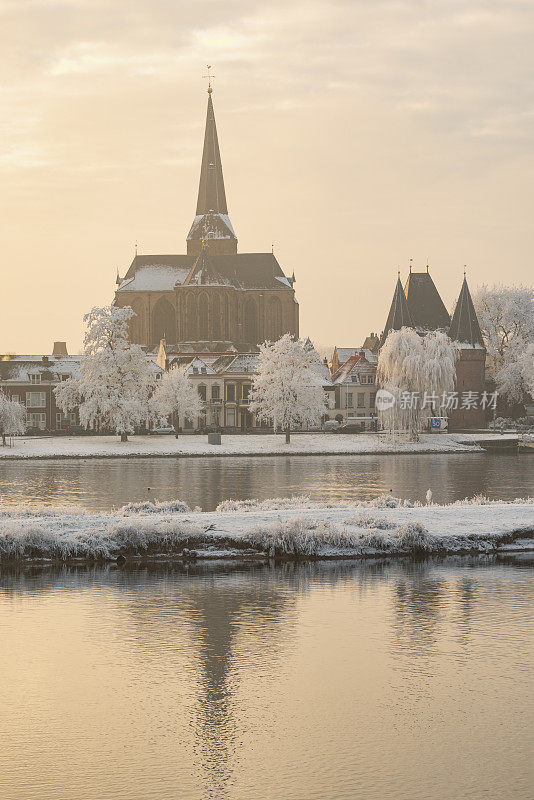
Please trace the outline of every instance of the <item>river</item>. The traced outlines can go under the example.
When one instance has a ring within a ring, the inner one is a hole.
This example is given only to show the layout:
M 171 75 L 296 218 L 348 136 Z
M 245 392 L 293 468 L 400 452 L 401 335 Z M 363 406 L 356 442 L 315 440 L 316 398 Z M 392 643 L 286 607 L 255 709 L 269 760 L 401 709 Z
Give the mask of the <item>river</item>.
M 526 800 L 532 796 L 532 634 L 533 574 L 527 558 L 465 557 L 441 561 L 290 564 L 286 566 L 161 568 L 157 570 L 108 568 L 50 570 L 37 568 L 0 575 L 1 648 L 0 653 L 0 797 L 10 800 L 298 800 L 486 800 L 490 798 Z
M 133 501 L 182 499 L 192 507 L 198 506 L 207 511 L 213 510 L 224 499 L 268 498 L 304 494 L 319 500 L 369 499 L 383 493 L 414 500 L 423 500 L 428 489 L 432 490 L 435 502 L 449 502 L 480 494 L 496 499 L 534 496 L 534 459 L 528 455 L 501 455 L 479 454 L 278 457 L 113 459 L 0 461 L 0 503 L 7 505 L 23 504 L 52 506 L 75 505 L 95 510 L 116 508 Z

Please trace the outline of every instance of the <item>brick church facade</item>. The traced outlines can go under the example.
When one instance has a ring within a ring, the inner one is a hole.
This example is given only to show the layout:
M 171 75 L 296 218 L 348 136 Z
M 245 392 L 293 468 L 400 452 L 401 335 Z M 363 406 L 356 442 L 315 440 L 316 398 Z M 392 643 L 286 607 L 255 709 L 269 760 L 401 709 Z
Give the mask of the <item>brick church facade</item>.
M 253 352 L 261 341 L 277 339 L 286 332 L 299 336 L 299 309 L 293 286 L 295 279 L 286 277 L 273 253 L 238 253 L 237 240 L 228 212 L 212 97 L 211 86 L 208 90 L 208 106 L 196 214 L 187 238 L 187 253 L 178 255 L 136 255 L 123 279 L 119 279 L 114 301 L 117 306 L 131 306 L 135 313 L 131 326 L 131 340 L 150 349 L 156 348 L 164 339 L 169 347 L 179 346 L 180 351 L 239 352 Z

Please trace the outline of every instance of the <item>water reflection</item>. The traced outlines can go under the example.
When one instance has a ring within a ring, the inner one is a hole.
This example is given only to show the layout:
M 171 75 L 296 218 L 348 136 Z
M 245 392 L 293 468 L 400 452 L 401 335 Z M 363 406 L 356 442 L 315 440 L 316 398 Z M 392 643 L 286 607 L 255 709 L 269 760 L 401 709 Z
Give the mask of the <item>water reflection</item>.
M 229 458 L 90 459 L 86 460 L 0 462 L 0 502 L 6 504 L 82 505 L 92 509 L 110 509 L 134 501 L 183 499 L 190 505 L 212 510 L 225 499 L 264 498 L 307 494 L 315 499 L 337 500 L 368 499 L 389 491 L 399 497 L 424 500 L 427 489 L 432 488 L 435 502 L 448 502 L 481 493 L 493 498 L 507 499 L 534 495 L 534 470 L 527 468 L 529 456 L 484 454 L 451 455 L 404 456 Z
M 271 800 L 275 798 L 336 800 L 362 797 L 379 800 L 505 797 L 516 800 L 529 797 L 530 744 L 525 713 L 530 687 L 528 643 L 531 639 L 532 565 L 527 558 L 485 556 L 420 561 L 378 559 L 355 563 L 349 561 L 274 565 L 206 564 L 123 569 L 117 567 L 44 569 L 33 567 L 0 573 L 0 612 L 3 623 L 3 649 L 0 655 L 0 729 L 5 759 L 0 776 L 0 796 L 16 800 L 86 800 L 179 797 L 183 800 Z

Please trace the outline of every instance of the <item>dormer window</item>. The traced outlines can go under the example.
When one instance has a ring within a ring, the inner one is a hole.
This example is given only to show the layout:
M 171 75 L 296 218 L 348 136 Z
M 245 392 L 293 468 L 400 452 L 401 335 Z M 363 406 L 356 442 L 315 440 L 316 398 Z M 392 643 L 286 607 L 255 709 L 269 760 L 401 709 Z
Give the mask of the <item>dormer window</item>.
M 34 373 L 36 374 L 30 374 L 29 376 L 31 385 L 32 384 L 40 384 L 41 382 L 41 374 L 39 373 Z

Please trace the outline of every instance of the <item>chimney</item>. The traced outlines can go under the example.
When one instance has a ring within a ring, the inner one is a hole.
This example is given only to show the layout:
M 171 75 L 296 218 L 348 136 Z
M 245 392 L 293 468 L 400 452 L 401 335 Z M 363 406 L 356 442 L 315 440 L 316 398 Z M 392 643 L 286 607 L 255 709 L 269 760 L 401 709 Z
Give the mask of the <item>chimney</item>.
M 53 351 L 52 355 L 57 357 L 62 356 L 68 356 L 67 346 L 66 348 L 66 342 L 56 341 L 53 346 Z

